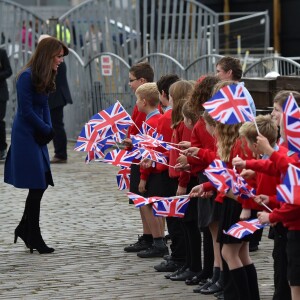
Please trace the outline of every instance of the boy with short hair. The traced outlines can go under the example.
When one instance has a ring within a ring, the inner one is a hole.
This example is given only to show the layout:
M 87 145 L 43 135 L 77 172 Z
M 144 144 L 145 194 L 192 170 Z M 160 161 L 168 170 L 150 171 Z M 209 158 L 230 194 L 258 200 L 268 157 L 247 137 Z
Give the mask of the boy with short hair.
M 153 82 L 154 78 L 154 72 L 151 66 L 148 62 L 141 62 L 132 66 L 129 71 L 129 85 L 133 92 L 135 93 L 138 87 L 148 82 Z M 130 252 L 136 252 L 147 249 L 151 246 L 153 242 L 153 238 L 148 227 L 140 210 L 143 227 L 143 235 L 138 238 L 138 241 L 125 247 L 123 251 Z M 146 114 L 142 112 L 139 112 L 136 104 L 133 109 L 132 115 L 132 119 L 135 124 L 131 125 L 128 130 L 127 134 L 127 138 L 131 138 L 129 136 L 138 134 L 143 122 L 145 122 Z M 139 194 L 138 188 L 140 177 L 140 167 L 136 164 L 132 164 L 130 174 L 130 192 L 134 193 Z M 126 138 L 123 143 L 129 147 L 133 147 L 131 143 L 127 143 L 127 139 Z M 129 202 L 131 204 L 133 203 L 130 199 Z M 133 162 L 139 162 L 138 160 Z
M 243 71 L 242 70 L 242 66 L 240 60 L 237 58 L 232 57 L 228 56 L 224 56 L 217 62 L 216 67 L 216 75 L 219 79 L 223 81 L 232 80 L 238 83 L 239 81 L 244 87 L 244 93 L 246 94 L 246 98 L 248 99 L 250 107 L 254 116 L 256 115 L 256 109 L 254 101 L 252 97 L 249 92 L 244 85 L 244 82 L 241 82 L 242 75 Z
M 249 149 L 257 155 L 262 155 L 261 159 L 244 160 L 239 157 L 234 158 L 232 162 L 235 167 L 243 169 L 250 169 L 256 172 L 255 185 L 256 183 L 256 194 L 258 195 L 262 194 L 271 196 L 276 195 L 276 185 L 280 183 L 280 172 L 275 173 L 269 175 L 263 172 L 267 162 L 261 160 L 266 160 L 270 157 L 262 153 L 257 145 L 257 141 L 258 133 L 255 124 L 252 122 L 245 122 L 239 130 L 239 134 L 246 139 Z M 276 121 L 272 119 L 271 115 L 260 115 L 255 118 L 260 134 L 265 136 L 274 150 L 279 153 L 286 154 L 288 150 L 285 147 L 276 145 L 277 137 L 277 126 Z M 252 201 L 246 200 L 243 206 L 245 208 L 250 208 L 258 210 L 262 210 L 262 207 Z M 270 204 L 273 208 L 278 206 L 278 202 L 273 197 Z M 247 214 L 243 217 L 247 218 Z M 243 176 L 243 170 L 241 174 Z
M 153 237 L 153 244 L 149 249 L 138 252 L 137 255 L 142 258 L 157 257 L 162 257 L 169 252 L 164 240 L 164 225 L 163 218 L 154 216 L 151 205 L 145 205 L 140 208 Z M 161 115 L 158 109 L 159 99 L 159 93 L 155 83 L 146 83 L 135 90 L 137 99 L 136 104 L 139 111 L 146 114 L 146 119 L 144 122 L 156 130 Z M 139 187 L 139 192 L 146 197 L 155 196 L 163 196 L 164 192 L 163 190 L 164 184 L 168 177 L 167 171 L 162 172 L 151 167 L 146 169 L 141 168 L 140 172 L 141 172 Z
M 272 167 L 272 163 L 270 160 L 270 156 L 265 154 L 258 145 L 257 140 L 258 136 L 265 136 L 270 146 L 276 154 L 286 156 L 288 151 L 285 147 L 276 145 L 277 137 L 277 122 L 269 115 L 264 116 L 260 115 L 255 119 L 260 133 L 258 133 L 254 123 L 250 122 L 244 123 L 240 129 L 240 135 L 246 138 L 249 147 L 255 154 L 262 155 L 262 159 L 252 160 L 247 160 L 245 161 L 240 158 L 233 158 L 232 164 L 238 168 L 255 170 L 256 176 L 256 194 L 258 195 L 255 199 L 256 202 L 258 198 L 263 197 L 268 199 L 268 202 L 264 201 L 271 208 L 279 207 L 279 203 L 276 199 L 276 185 L 280 183 L 281 175 L 280 171 Z M 250 217 L 249 208 L 254 209 L 254 213 L 263 210 L 263 206 L 254 202 L 253 200 L 245 200 L 243 207 L 249 210 L 243 210 L 243 214 L 241 218 L 245 219 Z M 280 261 L 284 258 L 273 255 L 274 261 L 274 282 L 278 283 L 275 276 L 280 270 L 278 269 Z M 284 284 L 284 277 L 281 276 L 280 286 Z M 256 218 L 256 214 L 252 214 L 252 217 Z M 274 242 L 274 248 L 276 245 L 276 238 Z M 287 299 L 291 299 L 290 298 L 286 292 Z M 274 299 L 280 299 L 282 298 L 274 297 Z M 275 290 L 278 288 L 275 285 Z M 243 176 L 243 170 L 241 174 Z M 272 169 L 272 171 L 267 171 Z

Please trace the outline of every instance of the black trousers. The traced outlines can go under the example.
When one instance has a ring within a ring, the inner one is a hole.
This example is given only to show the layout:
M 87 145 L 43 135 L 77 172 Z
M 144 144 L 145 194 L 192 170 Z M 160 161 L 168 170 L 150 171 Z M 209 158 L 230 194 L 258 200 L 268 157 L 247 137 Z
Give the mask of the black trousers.
M 52 124 L 55 135 L 53 139 L 55 157 L 62 159 L 67 159 L 67 138 L 66 133 L 64 127 L 63 116 L 63 112 L 64 106 L 60 106 L 50 110 Z
M 0 151 L 2 151 L 6 149 L 7 148 L 6 139 L 5 121 L 4 120 L 6 112 L 7 101 L 0 101 Z
M 181 218 L 171 217 L 167 217 L 166 219 L 168 231 L 171 239 L 171 244 L 170 246 L 172 259 L 178 261 L 184 262 L 186 259 L 186 250 L 184 233 L 182 223 L 180 219 Z M 170 178 L 169 180 L 169 184 L 165 186 L 166 192 L 165 196 L 174 196 L 176 193 L 178 185 L 178 179 L 176 178 Z
M 278 223 L 273 229 L 274 237 L 274 246 L 272 254 L 274 261 L 274 285 L 275 289 L 274 291 L 273 300 L 279 300 L 283 299 L 287 300 L 291 300 L 291 292 L 287 277 L 287 263 L 288 265 L 286 249 L 287 241 L 287 228 L 283 227 L 282 223 Z

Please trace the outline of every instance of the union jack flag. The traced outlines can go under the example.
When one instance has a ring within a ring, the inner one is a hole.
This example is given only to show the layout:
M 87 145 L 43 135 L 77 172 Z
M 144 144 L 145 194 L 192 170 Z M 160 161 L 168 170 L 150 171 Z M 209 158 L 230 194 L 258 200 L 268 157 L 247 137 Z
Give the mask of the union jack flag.
M 150 136 L 158 140 L 162 140 L 163 138 L 164 137 L 155 130 L 157 129 L 152 128 L 150 125 L 145 122 L 143 122 L 142 126 L 141 131 L 143 135 Z
M 234 172 L 233 170 L 229 170 L 224 162 L 220 160 L 214 160 L 209 166 L 209 167 L 205 169 L 204 173 L 207 177 L 208 179 L 215 187 L 220 193 L 228 193 L 229 189 L 232 188 L 234 194 L 235 192 L 235 188 L 233 183 L 234 177 Z
M 124 132 L 133 122 L 130 116 L 122 106 L 118 100 L 117 102 L 108 108 L 99 112 L 90 119 L 88 123 L 92 125 L 95 132 L 91 138 L 92 141 L 97 132 L 98 132 L 107 137 L 119 132 Z
M 138 134 L 134 136 L 133 135 L 131 136 L 132 144 L 137 147 L 142 148 L 146 147 L 147 148 L 159 147 L 160 145 L 160 141 L 150 136 L 143 135 L 139 134 Z
M 293 95 L 291 93 L 290 95 L 286 100 L 283 105 L 283 118 L 284 130 L 289 149 L 298 153 L 300 152 L 300 111 L 296 101 Z
M 101 141 L 101 137 L 99 133 L 94 131 L 93 127 L 89 124 L 85 124 L 80 133 L 77 139 L 74 150 L 77 151 L 87 151 L 87 152 L 95 150 L 97 147 L 97 143 Z M 94 137 L 91 139 L 92 135 Z
M 260 224 L 259 220 L 257 218 L 255 219 L 244 221 L 240 221 L 231 226 L 227 231 L 223 230 L 223 233 L 234 237 L 238 239 L 241 239 L 246 236 L 250 234 L 252 234 L 257 230 L 266 227 L 266 224 Z
M 168 199 L 156 202 L 152 204 L 153 212 L 155 216 L 172 217 L 176 217 L 183 218 L 185 214 L 185 212 L 188 206 L 190 199 L 188 196 L 182 197 L 179 196 L 176 198 L 173 197 Z
M 146 205 L 151 204 L 155 202 L 160 201 L 167 198 L 159 197 L 152 197 L 146 198 L 139 195 L 135 194 L 131 192 L 128 192 L 127 195 L 134 203 L 135 207 L 140 207 Z
M 149 159 L 153 161 L 158 162 L 162 164 L 167 164 L 167 160 L 165 156 L 161 153 L 150 149 L 147 149 L 139 148 L 140 154 L 141 152 L 142 159 Z
M 287 171 L 286 175 L 284 179 L 284 184 L 278 185 L 277 186 L 277 200 L 279 201 L 297 205 L 300 205 L 300 169 L 292 165 L 290 165 Z
M 249 117 L 252 113 L 248 100 L 245 95 L 244 88 L 242 84 L 232 84 L 226 86 L 222 88 L 209 99 L 203 106 L 208 112 L 211 116 L 215 120 L 225 124 L 234 124 L 247 121 L 252 121 Z
M 239 194 L 242 199 L 249 199 L 254 198 L 256 194 L 256 190 L 248 184 L 245 180 L 241 175 L 237 173 L 237 179 L 236 177 L 238 192 L 239 190 Z
M 130 185 L 130 168 L 126 168 L 122 167 L 119 171 L 117 175 L 116 176 L 118 187 L 119 190 L 129 189 Z
M 108 163 L 117 166 L 125 167 L 126 168 L 130 167 L 134 159 L 140 156 L 140 152 L 137 150 L 130 151 L 124 150 L 120 150 L 116 149 L 106 154 L 103 160 L 98 160 L 101 162 Z
M 101 159 L 104 155 L 101 155 L 103 154 L 96 151 L 89 151 L 85 159 L 85 163 L 88 163 L 93 160 L 97 159 Z

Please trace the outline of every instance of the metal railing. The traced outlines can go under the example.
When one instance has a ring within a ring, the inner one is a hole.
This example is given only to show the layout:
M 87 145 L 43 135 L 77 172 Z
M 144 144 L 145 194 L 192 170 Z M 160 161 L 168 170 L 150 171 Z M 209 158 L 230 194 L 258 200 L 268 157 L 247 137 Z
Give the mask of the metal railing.
M 258 61 L 252 64 L 246 69 L 244 73 L 244 77 L 265 77 L 268 73 L 273 72 L 275 72 L 282 76 L 299 76 L 300 74 L 300 64 L 295 61 L 288 58 L 277 56 L 269 56 L 271 57 L 266 57 L 262 58 Z

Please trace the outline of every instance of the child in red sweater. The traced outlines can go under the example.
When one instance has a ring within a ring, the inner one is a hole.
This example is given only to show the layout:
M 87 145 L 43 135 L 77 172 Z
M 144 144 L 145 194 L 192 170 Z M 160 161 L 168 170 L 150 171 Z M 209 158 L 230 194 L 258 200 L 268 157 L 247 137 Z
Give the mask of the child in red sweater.
M 258 214 L 259 220 L 263 223 L 270 223 L 278 227 L 278 222 L 282 222 L 284 226 L 288 231 L 285 240 L 280 239 L 281 245 L 284 241 L 286 245 L 286 252 L 281 252 L 281 261 L 286 263 L 285 267 L 282 262 L 278 267 L 282 267 L 276 271 L 275 256 L 274 259 L 274 277 L 276 272 L 278 278 L 285 282 L 287 273 L 287 278 L 291 287 L 292 296 L 287 292 L 285 298 L 299 299 L 300 295 L 299 268 L 299 264 L 298 260 L 299 254 L 299 236 L 300 224 L 299 220 L 300 206 L 284 203 L 279 208 L 275 208 L 272 213 L 262 212 Z M 299 164 L 299 154 L 294 153 L 292 156 L 290 151 L 285 155 L 276 153 L 266 139 L 266 138 L 260 135 L 257 142 L 259 148 L 266 154 L 270 155 L 270 166 L 269 170 L 273 172 L 280 171 L 282 175 L 281 178 L 283 178 L 289 164 Z M 258 202 L 265 202 L 269 203 L 269 199 L 264 195 L 260 195 L 256 198 Z M 286 141 L 283 124 L 280 124 L 281 137 Z M 275 234 L 274 247 L 274 251 L 276 244 L 276 236 Z M 290 94 L 287 91 L 286 97 Z M 283 291 L 281 291 L 281 295 L 283 295 Z
M 129 86 L 135 94 L 136 89 L 143 84 L 149 82 L 153 82 L 154 76 L 154 72 L 151 66 L 148 62 L 141 62 L 132 66 L 129 71 Z M 129 252 L 136 252 L 147 249 L 151 246 L 153 242 L 153 238 L 150 231 L 148 230 L 147 225 L 145 221 L 141 215 L 141 219 L 143 227 L 143 235 L 137 239 L 138 241 L 129 245 L 124 248 L 124 251 Z M 139 112 L 136 105 L 134 105 L 132 115 L 132 119 L 134 124 L 129 127 L 127 134 L 127 139 L 124 140 L 124 144 L 129 147 L 132 146 L 130 142 L 130 136 L 139 133 L 139 129 L 141 128 L 142 124 L 145 120 L 146 114 L 142 112 Z M 130 191 L 137 194 L 139 193 L 138 188 L 140 177 L 140 167 L 136 164 L 132 164 L 130 174 Z M 130 199 L 129 203 L 132 204 L 133 203 Z M 139 162 L 137 159 L 135 162 Z
M 196 284 L 201 282 L 200 286 L 194 289 L 194 292 L 199 292 L 208 294 L 220 291 L 223 285 L 222 282 L 222 272 L 220 277 L 221 259 L 220 248 L 218 243 L 216 243 L 218 228 L 218 218 L 220 210 L 220 204 L 214 201 L 214 197 L 210 197 L 206 199 L 201 199 L 197 202 L 198 210 L 198 226 L 203 233 L 203 246 L 204 254 L 203 256 L 204 266 L 202 271 L 197 278 L 193 278 L 192 282 L 185 282 L 188 284 Z M 210 150 L 215 158 L 216 146 L 216 139 L 207 131 L 205 122 L 202 116 L 204 109 L 202 105 L 204 103 L 212 96 L 212 91 L 215 85 L 220 80 L 214 76 L 207 76 L 200 81 L 200 83 L 196 85 L 194 92 L 189 102 L 184 105 L 183 110 L 184 119 L 186 123 L 192 123 L 193 115 L 197 114 L 197 121 L 194 125 L 192 133 L 190 145 L 184 145 L 185 147 L 189 146 Z M 204 169 L 208 166 L 208 162 L 202 159 L 197 159 L 190 156 L 182 156 L 176 161 L 182 165 L 188 164 L 192 173 L 198 174 L 200 184 L 208 180 L 203 174 Z M 206 278 L 210 278 L 211 286 L 202 286 Z
M 222 202 L 222 208 L 219 223 L 218 241 L 221 245 L 222 251 L 224 278 L 224 295 L 225 299 L 238 299 L 242 297 L 245 299 L 259 299 L 258 285 L 255 268 L 250 258 L 248 249 L 249 237 L 246 237 L 241 240 L 225 235 L 222 230 L 227 230 L 230 226 L 239 221 L 240 215 L 242 208 L 241 204 L 231 196 L 217 194 L 216 201 Z M 231 160 L 236 156 L 243 157 L 252 157 L 251 152 L 241 141 L 238 131 L 241 124 L 228 125 L 216 122 L 207 114 L 204 114 L 204 119 L 212 120 L 206 123 L 206 127 L 208 131 L 215 135 L 217 142 L 217 155 L 222 161 L 226 162 L 228 168 L 232 168 Z M 206 149 L 191 149 L 190 154 L 197 155 L 202 159 L 206 159 L 208 163 L 215 159 L 213 152 Z M 205 183 L 194 188 L 191 193 L 191 196 L 197 195 L 201 196 L 203 192 L 206 192 L 214 189 L 210 183 Z M 216 85 L 214 91 L 216 92 L 225 85 L 232 84 L 234 82 L 223 82 Z M 210 125 L 215 122 L 214 126 Z
M 141 213 L 153 237 L 153 245 L 147 249 L 137 253 L 137 256 L 142 258 L 155 257 L 161 257 L 168 253 L 168 249 L 164 241 L 164 225 L 163 218 L 154 216 L 151 205 L 147 205 L 140 207 Z M 136 93 L 137 100 L 136 105 L 139 111 L 145 113 L 146 115 L 145 123 L 155 129 L 156 129 L 161 115 L 158 109 L 159 99 L 159 94 L 156 83 L 146 83 L 137 88 Z M 163 196 L 162 184 L 167 176 L 167 172 L 161 172 L 157 171 L 152 168 L 145 169 L 141 167 L 140 172 L 139 193 L 144 195 L 145 197 L 156 196 Z
M 282 299 L 291 300 L 291 291 L 287 279 L 287 257 L 286 253 L 287 235 L 287 229 L 280 221 L 274 226 L 270 228 L 269 238 L 274 238 L 274 246 L 272 254 L 274 261 L 274 289 L 273 300 L 278 300 Z M 261 152 L 269 156 L 269 160 L 260 160 L 260 166 L 256 165 L 260 168 L 259 172 L 267 172 L 267 174 L 277 174 L 278 170 L 282 174 L 280 179 L 283 179 L 285 173 L 286 173 L 289 163 L 294 163 L 299 160 L 298 155 L 292 151 L 289 151 L 285 154 L 275 151 L 264 136 L 260 134 L 257 138 L 257 146 Z M 276 94 L 274 100 L 274 108 L 271 114 L 277 125 L 279 127 L 282 114 L 282 107 L 287 98 L 292 93 L 299 105 L 300 101 L 300 92 L 282 90 Z M 276 195 L 270 196 L 260 194 L 255 199 L 258 203 L 262 202 L 272 207 L 272 204 L 276 203 L 276 207 L 280 206 L 280 202 L 276 202 Z M 286 143 L 282 137 L 278 142 L 278 144 L 286 145 Z
M 180 219 L 174 220 L 183 229 L 184 235 L 184 241 L 186 252 L 185 263 L 183 267 L 172 274 L 167 275 L 166 277 L 174 281 L 184 281 L 191 278 L 201 271 L 201 258 L 195 256 L 195 253 L 200 253 L 201 249 L 199 246 L 200 238 L 200 233 L 197 227 L 195 206 L 196 204 L 195 199 L 191 199 L 184 218 Z M 178 144 L 182 141 L 190 141 L 191 134 L 191 130 L 185 126 L 182 113 L 182 106 L 189 99 L 194 87 L 189 81 L 182 80 L 172 84 L 170 87 L 169 92 L 170 105 L 172 106 L 172 128 L 173 130 L 171 142 L 174 144 Z M 179 195 L 187 194 L 187 192 L 196 181 L 196 177 L 187 172 L 179 172 L 174 169 L 180 151 L 176 149 L 171 149 L 169 152 L 169 175 L 172 179 L 172 189 L 174 190 L 174 194 Z M 190 247 L 193 242 L 194 247 Z
M 166 217 L 166 221 L 171 243 L 170 248 L 171 252 L 168 260 L 163 260 L 161 263 L 154 266 L 154 270 L 161 272 L 173 272 L 182 267 L 185 260 L 185 252 L 184 237 L 182 227 L 178 218 L 170 217 Z M 163 107 L 164 113 L 159 120 L 157 128 L 157 132 L 163 135 L 163 140 L 166 142 L 171 142 L 173 131 L 171 127 L 172 123 L 172 108 L 169 102 L 169 89 L 172 84 L 180 80 L 178 76 L 174 74 L 168 74 L 163 76 L 156 82 L 160 97 L 161 106 Z M 171 178 L 168 175 L 167 182 L 163 183 L 164 195 L 167 197 L 176 195 L 177 185 L 177 179 Z M 168 171 L 168 166 L 157 163 L 155 166 L 163 171 Z M 166 154 L 167 154 L 166 150 L 162 148 L 156 150 Z

